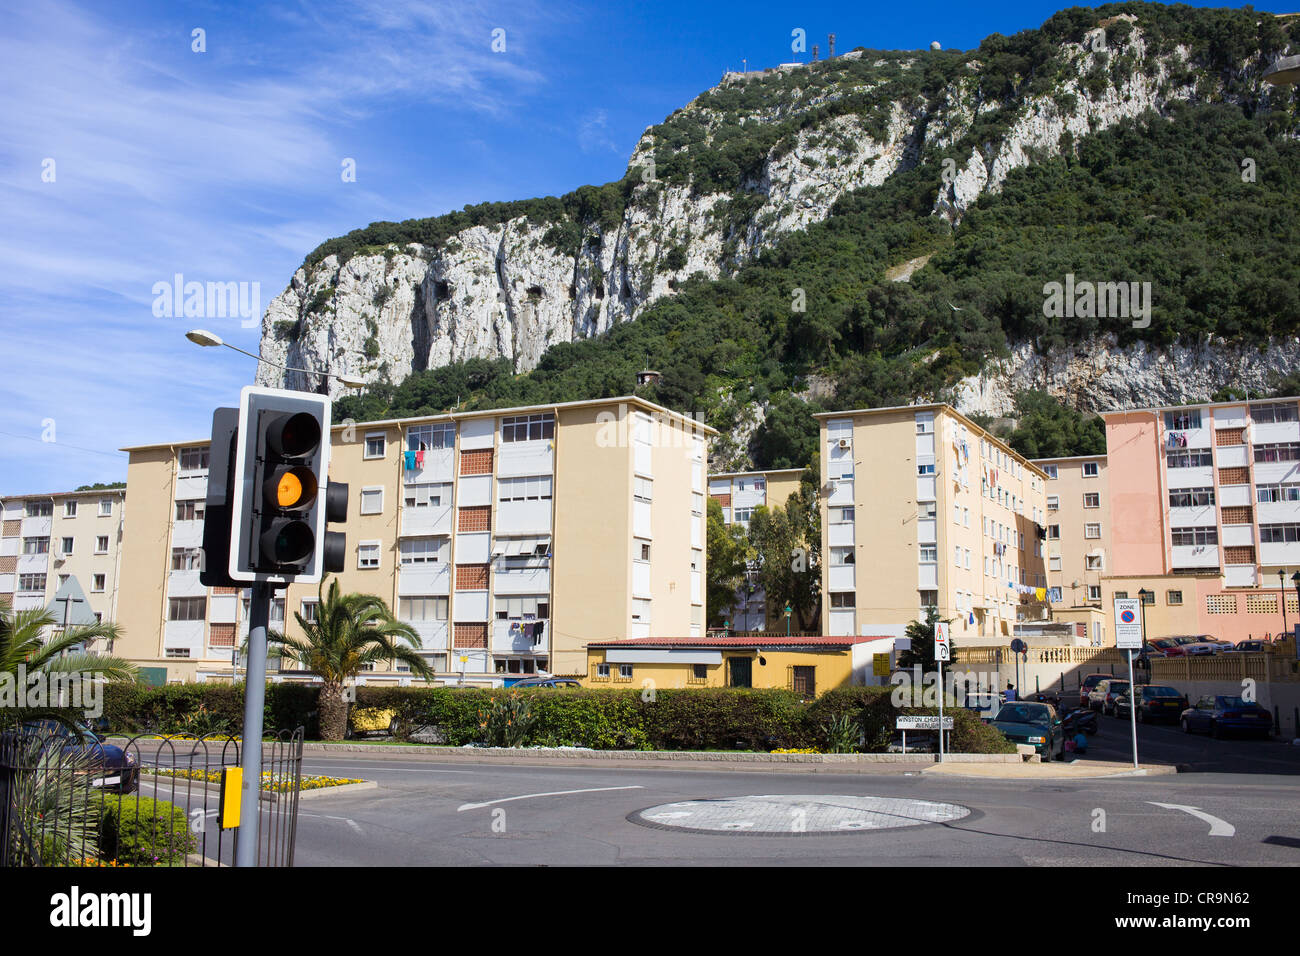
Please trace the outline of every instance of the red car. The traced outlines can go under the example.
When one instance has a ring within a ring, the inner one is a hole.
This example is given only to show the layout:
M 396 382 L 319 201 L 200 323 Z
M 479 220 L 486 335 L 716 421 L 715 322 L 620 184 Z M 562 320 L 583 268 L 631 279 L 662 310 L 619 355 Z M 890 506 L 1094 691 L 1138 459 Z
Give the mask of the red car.
M 1079 707 L 1089 707 L 1089 695 L 1101 681 L 1114 679 L 1114 675 L 1110 674 L 1095 673 L 1086 676 L 1081 684 L 1079 694 Z

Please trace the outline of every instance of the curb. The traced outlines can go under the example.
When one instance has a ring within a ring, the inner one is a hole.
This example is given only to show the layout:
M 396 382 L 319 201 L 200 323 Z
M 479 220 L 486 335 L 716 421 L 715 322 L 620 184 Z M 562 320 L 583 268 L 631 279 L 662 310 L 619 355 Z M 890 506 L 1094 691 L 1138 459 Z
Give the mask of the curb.
M 329 787 L 325 787 L 299 791 L 298 796 L 300 801 L 328 795 L 361 791 L 374 790 L 378 788 L 378 783 L 374 781 L 364 781 L 360 783 Z
M 947 771 L 946 768 L 933 767 L 923 771 L 926 775 L 955 776 L 970 779 L 1035 780 L 1090 780 L 1125 777 L 1141 777 L 1171 775 L 1181 772 L 1175 765 L 1148 765 L 1138 769 L 1112 770 L 1104 768 L 1098 768 L 1094 770 L 1070 771 L 1063 767 L 1028 764 L 1024 766 L 1040 766 L 1044 769 L 1017 773 L 1001 773 L 973 774 Z M 991 769 L 998 766 L 991 764 Z
M 156 786 L 157 781 L 177 781 L 176 792 L 182 792 L 188 784 L 191 791 L 200 790 L 219 795 L 221 791 L 221 784 L 187 778 L 151 774 L 147 770 L 142 772 L 142 781 L 147 777 L 155 781 L 155 794 L 164 792 L 163 788 Z M 297 793 L 300 800 L 325 794 L 377 789 L 378 785 L 376 781 L 362 781 L 361 783 L 301 790 Z M 260 790 L 259 795 L 259 802 L 274 804 L 293 795 L 292 792 Z

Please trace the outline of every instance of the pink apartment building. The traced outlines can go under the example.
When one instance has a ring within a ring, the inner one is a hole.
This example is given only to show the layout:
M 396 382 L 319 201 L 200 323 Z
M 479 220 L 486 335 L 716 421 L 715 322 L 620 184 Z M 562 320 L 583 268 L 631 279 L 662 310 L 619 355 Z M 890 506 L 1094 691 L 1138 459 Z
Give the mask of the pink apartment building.
M 1110 566 L 1103 582 L 1103 608 L 1113 607 L 1114 596 L 1136 597 L 1146 589 L 1147 636 L 1201 633 L 1232 641 L 1275 636 L 1300 621 L 1296 592 L 1290 579 L 1300 565 L 1300 399 L 1288 398 L 1266 401 L 1214 403 L 1105 413 L 1110 521 Z

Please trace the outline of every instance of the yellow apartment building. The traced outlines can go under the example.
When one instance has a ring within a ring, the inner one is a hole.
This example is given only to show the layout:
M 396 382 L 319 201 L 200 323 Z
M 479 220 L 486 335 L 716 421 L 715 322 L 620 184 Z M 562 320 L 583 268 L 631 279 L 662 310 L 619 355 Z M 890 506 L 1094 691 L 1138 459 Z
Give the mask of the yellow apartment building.
M 937 607 L 942 619 L 951 619 L 957 645 L 1007 644 L 1018 620 L 1042 620 L 1047 614 L 1044 550 L 1047 476 L 1042 470 L 945 403 L 820 413 L 822 497 L 822 627 L 824 635 L 885 634 L 901 637 L 908 622 L 924 618 L 927 607 Z
M 1100 608 L 1108 620 L 1103 592 L 1103 577 L 1110 574 L 1109 546 L 1111 530 L 1109 482 L 1106 455 L 1095 455 L 1033 460 L 1048 476 L 1046 489 L 1047 567 L 1049 599 L 1054 612 L 1068 609 L 1089 607 Z M 1101 645 L 1109 642 L 1105 625 L 1094 619 L 1090 637 L 1093 644 Z
M 8 496 L 0 500 L 0 597 L 17 610 L 50 609 L 60 626 L 65 619 L 71 624 L 117 620 L 125 498 L 125 489 L 109 489 Z M 93 649 L 107 652 L 106 646 Z
M 587 642 L 600 639 L 704 633 L 706 444 L 713 429 L 634 396 L 601 400 L 333 425 L 329 479 L 348 483 L 347 567 L 338 577 L 341 589 L 381 595 L 422 636 L 422 653 L 444 682 L 497 683 L 530 673 L 585 674 Z M 165 670 L 166 681 L 229 680 L 248 626 L 247 590 L 204 588 L 199 579 L 208 441 L 129 447 L 128 489 L 141 506 L 132 511 L 125 547 L 120 617 L 127 630 L 126 656 L 146 667 Z M 311 620 L 318 598 L 316 585 L 292 585 L 272 605 L 272 627 L 298 631 L 294 613 Z M 408 682 L 401 665 L 362 675 L 362 682 Z
M 725 524 L 747 527 L 754 510 L 759 507 L 783 507 L 788 499 L 798 490 L 804 469 L 777 469 L 779 470 L 719 473 L 709 475 L 708 490 L 710 497 L 719 502 Z M 757 583 L 755 571 L 746 574 L 746 583 L 737 591 L 734 605 L 725 611 L 733 631 L 761 631 L 766 629 L 769 618 L 765 593 Z M 772 627 L 784 627 L 783 621 L 772 616 Z M 774 609 L 773 614 L 779 616 L 779 609 Z

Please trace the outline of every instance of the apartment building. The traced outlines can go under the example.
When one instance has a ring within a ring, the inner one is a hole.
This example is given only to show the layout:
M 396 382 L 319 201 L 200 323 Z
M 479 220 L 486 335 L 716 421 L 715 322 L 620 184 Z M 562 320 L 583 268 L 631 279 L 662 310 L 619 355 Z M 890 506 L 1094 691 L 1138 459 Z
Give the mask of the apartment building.
M 79 624 L 116 619 L 125 500 L 124 488 L 8 496 L 0 500 L 0 598 L 17 610 L 50 609 L 59 623 Z
M 634 396 L 602 400 L 333 426 L 330 479 L 349 483 L 348 565 L 337 577 L 342 590 L 378 594 L 421 635 L 423 655 L 444 681 L 492 681 L 527 673 L 586 674 L 586 644 L 599 638 L 701 635 L 704 623 L 706 442 L 716 431 Z M 204 588 L 198 579 L 209 451 L 206 441 L 129 447 L 128 487 L 144 504 L 130 516 L 121 604 L 131 659 L 165 670 L 168 681 L 230 678 L 234 651 L 248 632 L 247 590 Z M 293 585 L 275 599 L 271 625 L 297 632 L 296 613 L 311 621 L 319 597 L 315 585 Z M 408 680 L 410 675 L 399 666 L 363 675 L 370 682 Z
M 708 494 L 721 505 L 724 523 L 747 527 L 754 510 L 759 507 L 783 507 L 788 499 L 798 490 L 803 469 L 782 469 L 765 471 L 717 473 L 709 476 Z M 746 573 L 746 583 L 737 591 L 735 604 L 725 611 L 733 631 L 760 631 L 766 629 L 768 617 L 765 591 L 758 585 L 755 569 Z
M 1103 602 L 1102 577 L 1109 572 L 1110 501 L 1107 460 L 1105 455 L 1034 459 L 1033 463 L 1046 472 L 1046 538 L 1048 597 L 1053 610 L 1090 606 L 1101 607 Z
M 902 636 L 908 622 L 924 618 L 927 607 L 937 607 L 941 618 L 951 619 L 958 644 L 1007 644 L 1017 620 L 1039 620 L 1047 614 L 1044 554 L 1046 473 L 947 404 L 926 405 L 818 413 L 822 454 L 822 629 L 829 636 L 874 633 Z
M 1167 633 L 1205 633 L 1235 641 L 1281 633 L 1284 615 L 1294 624 L 1299 610 L 1289 576 L 1300 567 L 1300 399 L 1289 398 L 1265 401 L 1210 403 L 1105 413 L 1112 521 L 1112 570 L 1102 585 L 1107 607 L 1116 595 L 1136 597 L 1146 589 L 1148 633 L 1155 638 Z

